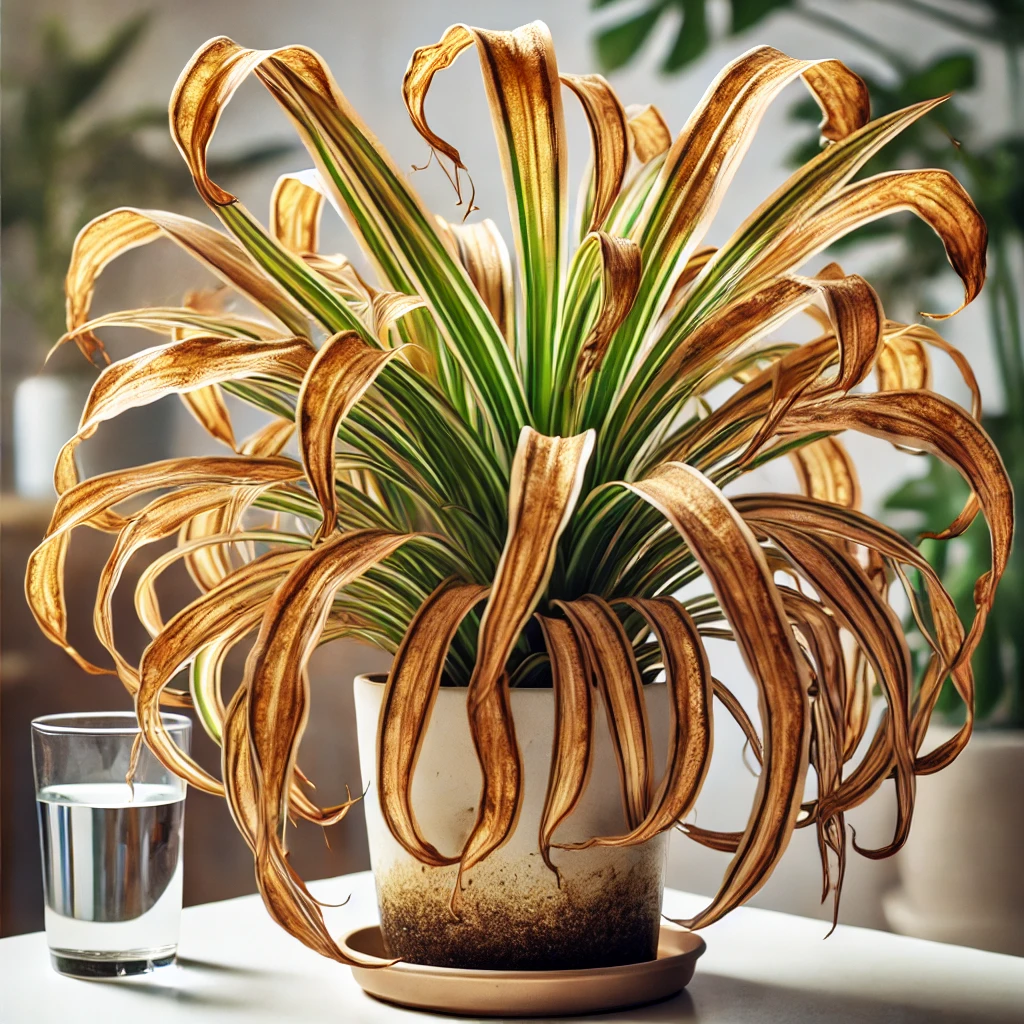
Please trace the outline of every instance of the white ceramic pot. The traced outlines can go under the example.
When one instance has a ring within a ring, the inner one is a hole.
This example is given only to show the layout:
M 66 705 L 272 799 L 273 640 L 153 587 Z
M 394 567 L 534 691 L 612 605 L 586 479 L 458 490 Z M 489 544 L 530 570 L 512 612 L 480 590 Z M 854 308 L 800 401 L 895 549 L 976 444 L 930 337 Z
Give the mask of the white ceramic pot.
M 506 844 L 464 875 L 460 919 L 453 918 L 448 903 L 456 882 L 457 866 L 430 868 L 411 857 L 393 838 L 382 817 L 375 781 L 378 719 L 384 690 L 382 677 L 359 676 L 355 681 L 355 701 L 367 830 L 383 930 L 389 953 L 419 963 L 470 968 L 568 969 L 636 962 L 655 957 L 668 843 L 664 834 L 640 846 L 551 852 L 562 876 L 561 888 L 539 853 L 538 831 L 546 793 L 553 741 L 554 701 L 551 689 L 516 689 L 510 698 L 524 769 L 523 805 L 515 830 Z M 413 779 L 412 800 L 418 824 L 426 838 L 445 854 L 455 854 L 463 847 L 475 820 L 482 780 L 468 725 L 465 688 L 440 688 Z M 625 829 L 618 774 L 602 712 L 597 711 L 593 771 L 579 806 L 555 834 L 555 842 L 575 842 L 597 835 L 621 834 Z M 668 709 L 666 686 L 657 683 L 645 688 L 657 765 L 663 765 L 667 747 Z
M 54 497 L 53 474 L 55 462 L 62 446 L 76 433 L 81 413 L 89 393 L 91 381 L 83 376 L 52 374 L 29 377 L 21 381 L 15 389 L 13 407 L 14 464 L 15 488 L 18 494 L 30 498 L 45 499 Z
M 1024 956 L 1024 758 L 1024 731 L 1018 730 L 976 731 L 956 761 L 940 773 L 919 778 L 910 839 L 898 855 L 900 886 L 885 896 L 884 909 L 891 928 L 903 934 Z M 952 734 L 952 730 L 935 727 L 929 730 L 926 749 L 931 749 Z

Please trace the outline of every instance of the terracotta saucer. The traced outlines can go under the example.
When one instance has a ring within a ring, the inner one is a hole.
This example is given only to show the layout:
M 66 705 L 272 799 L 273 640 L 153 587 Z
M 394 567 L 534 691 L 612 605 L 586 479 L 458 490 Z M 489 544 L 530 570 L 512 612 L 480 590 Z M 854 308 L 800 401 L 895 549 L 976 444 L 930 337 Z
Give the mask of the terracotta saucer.
M 571 1015 L 618 1010 L 662 1000 L 681 991 L 691 981 L 697 960 L 707 947 L 698 935 L 666 923 L 661 928 L 657 959 L 629 965 L 582 970 L 542 971 L 503 971 L 444 968 L 405 963 L 379 968 L 352 968 L 356 981 L 368 994 L 390 1003 L 430 1011 L 469 1016 L 524 1017 Z M 342 948 L 363 960 L 384 959 L 384 945 L 378 924 L 353 930 L 342 941 Z

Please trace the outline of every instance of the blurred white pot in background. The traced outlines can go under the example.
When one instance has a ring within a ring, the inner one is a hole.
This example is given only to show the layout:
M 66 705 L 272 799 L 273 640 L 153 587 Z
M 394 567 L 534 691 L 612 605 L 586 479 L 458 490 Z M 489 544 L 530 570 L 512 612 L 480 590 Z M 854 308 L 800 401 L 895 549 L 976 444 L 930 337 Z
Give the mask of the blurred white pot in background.
M 892 930 L 918 937 L 1024 956 L 1024 731 L 1020 730 L 976 731 L 956 761 L 941 773 L 919 778 L 910 839 L 898 855 L 900 886 L 885 896 L 884 909 Z M 925 749 L 931 749 L 953 734 L 953 729 L 934 727 L 929 732 Z
M 54 499 L 53 471 L 56 458 L 65 442 L 75 434 L 93 380 L 83 375 L 49 374 L 32 376 L 21 381 L 15 389 L 13 407 L 14 483 L 17 493 L 27 498 Z

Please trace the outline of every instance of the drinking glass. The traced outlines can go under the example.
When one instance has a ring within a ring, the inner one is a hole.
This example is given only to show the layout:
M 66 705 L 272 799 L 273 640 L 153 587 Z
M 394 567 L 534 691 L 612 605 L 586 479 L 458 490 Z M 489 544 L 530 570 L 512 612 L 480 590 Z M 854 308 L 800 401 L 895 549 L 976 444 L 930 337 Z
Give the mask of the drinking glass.
M 132 712 L 47 715 L 32 722 L 33 759 L 42 859 L 46 935 L 54 970 L 75 977 L 112 978 L 144 974 L 174 962 L 177 950 L 182 896 L 182 850 L 185 783 L 166 769 L 142 743 L 131 787 L 126 780 L 133 747 L 141 735 Z M 162 714 L 164 724 L 178 746 L 188 752 L 192 723 L 180 714 Z

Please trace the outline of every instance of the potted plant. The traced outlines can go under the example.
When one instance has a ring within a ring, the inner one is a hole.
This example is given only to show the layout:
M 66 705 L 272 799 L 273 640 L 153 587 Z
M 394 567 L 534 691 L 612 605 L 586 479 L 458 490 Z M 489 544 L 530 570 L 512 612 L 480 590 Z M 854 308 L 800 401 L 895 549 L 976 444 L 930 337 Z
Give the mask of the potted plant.
M 817 831 L 826 893 L 838 894 L 847 852 L 844 812 L 894 779 L 899 810 L 892 842 L 865 855 L 881 858 L 902 846 L 910 825 L 916 775 L 945 768 L 969 740 L 974 692 L 970 662 L 1010 553 L 1012 490 L 998 453 L 972 413 L 930 390 L 922 373 L 928 330 L 887 321 L 869 283 L 830 264 L 805 276 L 796 272 L 826 245 L 863 222 L 907 208 L 933 226 L 971 301 L 984 282 L 985 223 L 951 173 L 905 170 L 854 182 L 855 172 L 889 140 L 942 102 L 932 99 L 871 122 L 863 82 L 836 60 L 797 60 L 762 46 L 727 65 L 675 140 L 654 108 L 624 109 L 604 78 L 560 74 L 548 30 L 538 22 L 509 33 L 455 27 L 413 55 L 402 90 L 412 120 L 471 213 L 474 196 L 457 148 L 431 130 L 423 107 L 432 78 L 469 47 L 478 51 L 508 194 L 517 266 L 491 221 L 451 224 L 430 215 L 311 49 L 252 51 L 220 37 L 202 46 L 180 77 L 170 104 L 171 129 L 199 190 L 227 232 L 171 214 L 122 208 L 93 221 L 78 236 L 68 276 L 68 339 L 95 353 L 103 325 L 133 325 L 172 337 L 104 370 L 57 465 L 61 494 L 47 535 L 27 566 L 27 595 L 42 630 L 93 672 L 67 639 L 60 571 L 72 531 L 86 525 L 118 537 L 98 586 L 95 629 L 134 701 L 149 746 L 195 787 L 225 795 L 254 856 L 259 887 L 272 917 L 317 952 L 346 962 L 314 899 L 285 857 L 289 815 L 329 823 L 349 808 L 313 804 L 298 754 L 312 703 L 305 666 L 319 643 L 351 635 L 395 653 L 386 683 L 356 682 L 373 858 L 389 952 L 422 962 L 549 967 L 650 958 L 659 915 L 662 836 L 672 827 L 733 856 L 719 892 L 687 925 L 699 929 L 746 901 L 767 879 L 797 826 Z M 982 511 L 993 551 L 965 625 L 929 563 L 899 534 L 857 510 L 857 472 L 836 435 L 850 429 L 932 452 L 963 474 L 974 494 L 947 529 L 959 533 Z M 74 452 L 103 421 L 164 394 L 221 388 L 268 412 L 268 427 L 224 457 L 183 457 L 79 482 Z M 291 117 L 317 168 L 281 178 L 266 226 L 208 173 L 205 153 L 225 105 L 253 73 Z M 123 250 L 168 235 L 265 312 L 265 318 L 181 309 L 136 310 L 89 320 L 94 279 Z M 822 105 L 824 150 L 793 174 L 716 250 L 701 243 L 769 101 L 799 78 Z M 714 833 L 687 822 L 710 762 L 714 713 L 739 720 L 762 767 L 745 827 Z M 179 542 L 142 572 L 135 606 L 154 639 L 136 663 L 118 651 L 109 599 L 130 556 L 173 534 Z M 190 704 L 223 750 L 221 779 L 206 773 L 167 740 L 158 714 L 160 703 Z M 570 233 L 562 94 L 580 102 L 591 127 L 592 157 Z M 706 637 L 734 640 L 759 687 L 758 727 L 707 663 Z M 339 206 L 378 279 L 372 286 L 344 257 L 317 251 L 324 195 Z M 724 495 L 747 470 L 784 455 L 797 467 L 803 493 Z M 933 647 L 926 673 L 915 685 L 904 630 L 889 598 L 907 588 Z M 947 677 L 968 708 L 963 726 L 936 750 L 923 745 L 934 704 Z M 182 560 L 201 591 L 189 606 L 166 618 L 155 595 L 160 573 Z M 821 325 L 817 339 L 798 346 L 768 336 L 799 312 Z M 240 687 L 222 695 L 224 657 L 255 632 Z M 612 914 L 630 937 L 610 952 L 594 948 Z M 868 738 L 871 687 L 879 685 L 888 709 Z M 156 488 L 163 492 L 129 515 L 118 504 Z M 188 689 L 169 686 L 187 666 Z M 299 457 L 283 454 L 294 431 Z
M 97 371 L 79 360 L 58 359 L 44 371 L 48 351 L 64 331 L 64 277 L 75 237 L 80 226 L 116 202 L 165 203 L 188 199 L 192 184 L 172 153 L 152 145 L 155 130 L 166 125 L 165 110 L 144 105 L 109 117 L 97 116 L 96 101 L 139 47 L 151 20 L 148 14 L 123 21 L 99 45 L 86 49 L 76 46 L 61 20 L 45 20 L 40 29 L 40 60 L 33 70 L 14 75 L 4 92 L 4 119 L 2 224 L 7 244 L 24 245 L 29 259 L 12 265 L 4 281 L 4 300 L 24 315 L 30 335 L 16 353 L 16 363 L 30 372 L 16 385 L 12 401 L 15 489 L 26 497 L 53 498 L 52 466 L 62 445 L 78 426 L 78 418 Z M 156 437 L 171 434 L 166 418 L 155 420 L 151 417 L 122 432 L 116 445 L 101 457 L 91 450 L 89 468 L 96 472 L 137 462 L 150 454 Z M 287 145 L 257 145 L 220 164 L 224 171 L 254 168 L 289 151 Z

